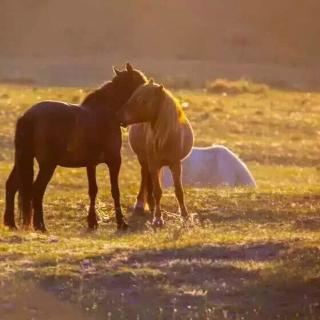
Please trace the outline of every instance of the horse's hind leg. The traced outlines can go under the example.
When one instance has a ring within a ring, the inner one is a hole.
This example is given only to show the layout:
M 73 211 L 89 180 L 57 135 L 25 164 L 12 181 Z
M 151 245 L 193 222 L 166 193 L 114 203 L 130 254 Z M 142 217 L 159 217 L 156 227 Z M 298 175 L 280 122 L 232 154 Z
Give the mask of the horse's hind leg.
M 33 202 L 34 210 L 33 225 L 35 230 L 39 230 L 45 233 L 46 229 L 43 216 L 43 199 L 45 192 L 47 186 L 55 170 L 56 165 L 40 165 L 39 172 L 33 186 Z
M 121 163 L 121 158 L 119 158 L 119 160 L 111 162 L 108 163 L 110 177 L 111 189 L 112 196 L 114 201 L 114 205 L 116 217 L 117 226 L 118 230 L 125 230 L 129 227 L 128 226 L 124 219 L 122 212 L 120 201 L 120 192 L 119 188 L 118 179 Z
M 155 201 L 154 216 L 153 221 L 152 223 L 154 227 L 161 227 L 164 225 L 164 221 L 162 215 L 161 209 L 160 202 L 162 195 L 162 191 L 160 183 L 160 176 L 159 178 L 160 173 L 160 169 L 155 169 L 150 172 L 152 180 L 153 188 L 153 192 Z
M 177 200 L 179 204 L 180 212 L 182 216 L 182 217 L 187 218 L 189 217 L 189 214 L 185 205 L 184 198 L 184 193 L 182 185 L 181 176 L 182 167 L 181 169 L 181 164 L 180 162 L 170 166 L 170 168 L 172 175 L 175 189 L 175 193 Z
M 90 201 L 90 205 L 88 214 L 87 219 L 88 224 L 88 228 L 92 230 L 97 228 L 98 224 L 96 212 L 95 208 L 96 198 L 98 192 L 98 188 L 96 180 L 96 166 L 94 165 L 92 166 L 88 166 L 87 169 L 88 186 L 88 190 Z
M 18 189 L 18 179 L 16 167 L 14 166 L 7 180 L 6 185 L 6 195 L 5 206 L 4 221 L 4 225 L 5 225 L 12 229 L 16 229 L 14 214 L 14 205 L 15 195 Z
M 136 202 L 134 206 L 134 213 L 137 214 L 144 214 L 145 205 L 146 199 L 147 187 L 148 173 L 148 169 L 146 164 L 142 162 L 140 162 L 141 168 L 141 176 L 140 187 L 139 191 L 137 195 Z
M 151 175 L 149 171 L 148 170 L 147 183 L 147 201 L 149 209 L 150 212 L 153 213 L 155 206 L 155 202 L 153 190 L 153 184 Z

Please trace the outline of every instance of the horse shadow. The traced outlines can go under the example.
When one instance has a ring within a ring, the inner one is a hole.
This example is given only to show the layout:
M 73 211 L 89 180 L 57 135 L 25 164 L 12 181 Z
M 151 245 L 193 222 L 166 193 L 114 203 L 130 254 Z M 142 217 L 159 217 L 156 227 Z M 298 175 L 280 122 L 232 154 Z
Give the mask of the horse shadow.
M 129 227 L 128 231 L 130 232 L 139 233 L 149 230 L 151 225 L 152 217 L 152 213 L 148 210 L 144 210 L 144 212 L 139 213 L 135 213 L 133 207 L 128 207 L 127 210 L 126 214 L 127 220 Z
M 316 306 L 319 293 L 319 281 L 303 281 L 296 277 L 283 278 L 284 271 L 296 274 L 295 270 L 313 268 L 320 256 L 320 248 L 296 248 L 295 243 L 274 242 L 270 241 L 247 244 L 226 245 L 218 244 L 198 245 L 172 249 L 148 250 L 116 249 L 109 253 L 61 261 L 69 264 L 71 269 L 79 271 L 69 274 L 57 273 L 50 275 L 37 273 L 44 268 L 57 268 L 56 262 L 50 261 L 44 263 L 34 262 L 30 271 L 17 275 L 21 279 L 37 279 L 40 288 L 64 301 L 68 301 L 93 315 L 95 319 L 105 319 L 105 314 L 112 313 L 112 319 L 173 319 L 183 319 L 194 318 L 204 319 L 208 313 L 215 319 L 237 319 L 243 316 L 247 318 L 271 319 L 279 315 L 280 319 L 289 318 L 299 311 L 301 315 L 309 316 L 310 308 L 312 308 L 313 316 L 320 316 L 320 309 Z M 271 273 L 266 274 L 259 269 L 262 264 L 275 265 Z M 137 219 L 138 229 L 142 220 Z M 247 264 L 258 268 L 246 268 Z M 278 298 L 272 299 L 276 291 Z M 303 293 L 306 299 L 300 298 Z M 95 304 L 95 310 L 90 308 Z

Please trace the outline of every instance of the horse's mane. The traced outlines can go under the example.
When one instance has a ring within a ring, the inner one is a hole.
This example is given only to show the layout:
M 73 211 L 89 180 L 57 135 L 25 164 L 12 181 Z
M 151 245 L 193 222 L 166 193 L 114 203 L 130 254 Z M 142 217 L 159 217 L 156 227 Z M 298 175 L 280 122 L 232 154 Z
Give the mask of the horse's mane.
M 118 107 L 119 103 L 119 94 L 122 94 L 118 92 L 117 93 L 114 85 L 117 81 L 121 81 L 121 74 L 128 73 L 128 66 L 127 71 L 123 71 L 116 74 L 112 80 L 113 81 L 108 81 L 104 83 L 97 89 L 89 93 L 84 99 L 80 105 L 91 107 L 109 106 L 114 107 Z M 132 69 L 133 77 L 137 77 L 141 79 L 145 82 L 147 82 L 147 78 L 142 71 L 136 69 Z
M 112 85 L 112 81 L 108 81 L 108 82 L 103 83 L 99 88 L 89 93 L 84 99 L 81 104 L 90 107 L 95 107 L 103 104 L 104 106 L 107 102 L 109 105 L 112 101 L 112 97 L 111 93 L 112 89 L 111 83 Z
M 174 133 L 178 133 L 180 129 L 180 124 L 186 122 L 186 117 L 184 112 L 178 101 L 172 94 L 169 90 L 163 88 L 161 94 L 161 98 L 156 102 L 160 104 L 158 107 L 158 114 L 152 130 L 153 134 L 153 138 L 154 146 L 157 149 L 162 148 L 170 137 L 170 134 Z

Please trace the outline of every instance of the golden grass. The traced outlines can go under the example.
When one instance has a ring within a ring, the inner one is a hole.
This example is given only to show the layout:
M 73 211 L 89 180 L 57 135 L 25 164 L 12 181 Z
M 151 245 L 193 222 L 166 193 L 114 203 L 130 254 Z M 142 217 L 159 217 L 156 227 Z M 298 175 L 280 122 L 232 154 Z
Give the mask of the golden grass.
M 244 94 L 242 93 L 259 94 L 266 93 L 269 89 L 268 85 L 254 83 L 244 79 L 236 81 L 231 81 L 224 79 L 216 79 L 215 81 L 209 82 L 206 85 L 206 91 L 209 93 L 220 94 L 218 93 L 227 94 Z
M 123 206 L 132 229 L 123 235 L 116 232 L 108 180 L 105 166 L 99 166 L 98 175 L 100 189 L 97 205 L 101 220 L 99 230 L 94 233 L 86 233 L 86 213 L 88 202 L 85 169 L 58 169 L 48 189 L 45 201 L 45 216 L 49 233 L 45 235 L 31 232 L 11 232 L 0 226 L 0 281 L 25 283 L 26 279 L 34 281 L 42 289 L 73 304 L 96 319 L 245 319 L 293 318 L 306 319 L 318 319 L 320 315 L 318 300 L 320 293 L 320 174 L 319 167 L 320 141 L 320 94 L 268 90 L 257 93 L 240 93 L 235 97 L 196 91 L 180 91 L 174 92 L 188 107 L 185 111 L 194 127 L 197 145 L 224 144 L 240 155 L 247 163 L 258 183 L 258 189 L 254 191 L 245 189 L 206 189 L 186 188 L 186 197 L 189 210 L 195 215 L 193 226 L 185 226 L 176 216 L 177 208 L 172 189 L 164 192 L 163 203 L 167 224 L 163 230 L 156 232 L 149 225 L 150 217 L 132 217 L 131 210 L 139 182 L 139 168 L 136 160 L 125 141 L 123 151 L 124 159 L 120 179 Z M 84 91 L 77 88 L 40 88 L 4 86 L 0 87 L 0 156 L 1 162 L 0 171 L 2 195 L 4 191 L 4 182 L 11 168 L 13 156 L 12 142 L 15 119 L 34 102 L 46 99 L 55 99 L 76 102 L 82 99 Z M 3 212 L 4 199 L 0 198 L 0 208 Z M 124 141 L 128 133 L 124 132 Z M 0 314 L 2 306 L 0 296 Z

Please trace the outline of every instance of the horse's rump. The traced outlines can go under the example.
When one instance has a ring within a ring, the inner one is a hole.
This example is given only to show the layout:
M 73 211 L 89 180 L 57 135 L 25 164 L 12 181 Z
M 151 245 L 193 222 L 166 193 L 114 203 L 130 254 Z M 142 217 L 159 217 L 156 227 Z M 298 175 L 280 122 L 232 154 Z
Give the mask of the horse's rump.
M 238 186 L 250 186 L 254 187 L 256 186 L 254 178 L 247 167 L 232 151 L 225 147 L 217 145 L 215 146 L 204 148 L 193 148 L 190 154 L 182 163 L 183 170 L 182 179 L 185 185 L 197 187 L 204 187 L 229 186 L 233 187 Z M 168 187 L 172 185 L 172 180 L 168 168 L 163 168 L 162 178 L 163 186 Z
M 67 166 L 83 166 L 96 151 L 98 145 L 99 137 L 95 136 L 96 128 L 98 124 L 94 116 L 89 110 L 79 106 L 56 101 L 45 101 L 35 105 L 28 110 L 23 117 L 27 117 L 31 119 L 33 126 L 33 141 L 34 155 L 39 162 L 51 160 L 60 165 Z

